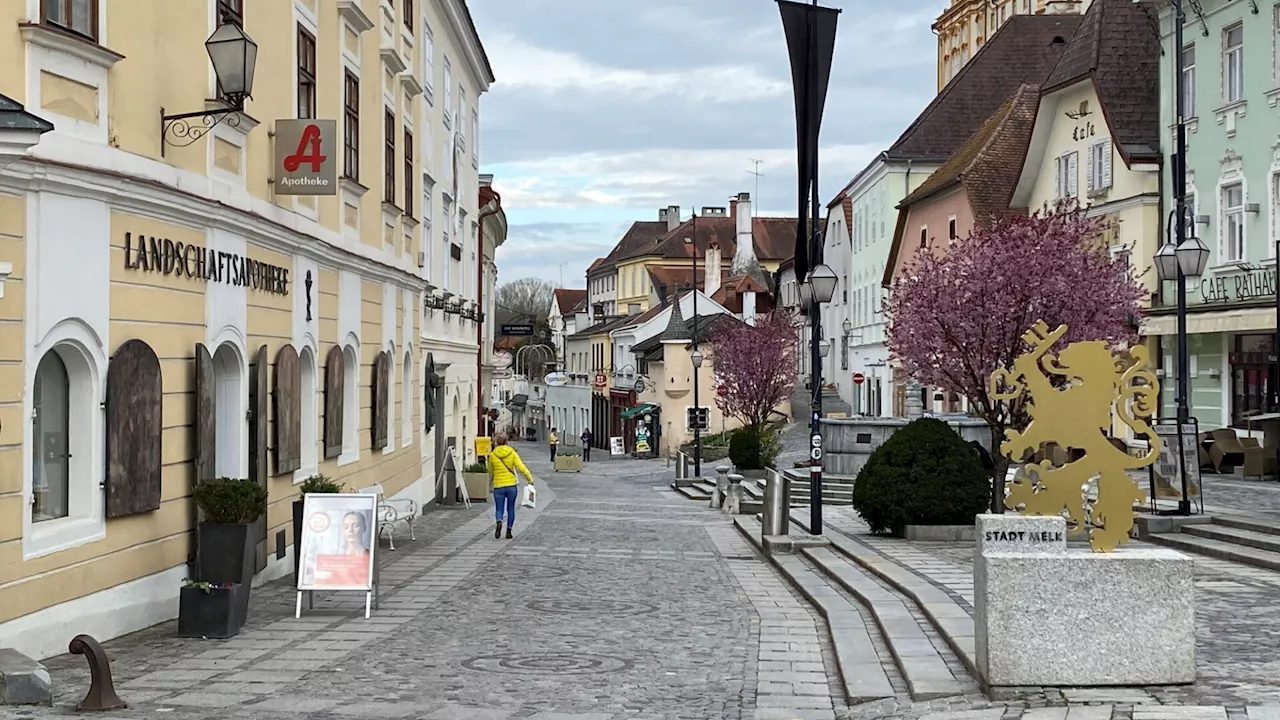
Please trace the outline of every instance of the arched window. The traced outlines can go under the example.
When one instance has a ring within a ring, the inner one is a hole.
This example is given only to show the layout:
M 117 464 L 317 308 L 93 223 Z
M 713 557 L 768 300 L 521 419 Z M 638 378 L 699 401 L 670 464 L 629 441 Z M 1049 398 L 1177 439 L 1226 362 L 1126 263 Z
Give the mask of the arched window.
M 411 444 L 413 425 L 411 421 L 412 417 L 413 403 L 412 368 L 414 367 L 410 350 L 406 350 L 403 359 L 401 374 L 401 415 L 402 437 L 402 447 L 406 447 Z
M 360 369 L 361 365 L 358 350 L 354 345 L 348 344 L 343 349 L 344 382 L 343 419 L 343 448 L 341 461 L 348 462 L 358 460 L 360 448 Z
M 318 381 L 315 355 L 310 347 L 304 347 L 300 357 L 301 436 L 300 460 L 302 465 L 297 475 L 304 478 L 314 474 L 318 466 L 318 419 L 319 415 L 318 402 Z
M 244 477 L 247 473 L 247 453 L 242 452 L 242 440 L 247 429 L 247 423 L 243 398 L 242 366 L 239 354 L 233 344 L 223 342 L 217 349 L 213 358 L 215 389 L 215 433 L 217 448 L 215 456 L 215 472 L 220 477 Z M 242 462 L 246 468 L 242 471 Z
M 31 521 L 35 523 L 67 517 L 70 513 L 69 501 L 70 489 L 70 455 L 68 444 L 70 440 L 70 381 L 66 366 L 56 350 L 51 350 L 44 355 L 37 368 L 33 388 L 33 495 L 31 507 Z
M 396 351 L 394 342 L 388 344 L 386 352 L 388 368 L 386 382 L 388 386 L 384 391 L 379 389 L 380 393 L 385 391 L 387 406 L 384 420 L 386 425 L 384 429 L 386 442 L 383 452 L 392 452 L 395 448 L 394 433 L 396 410 L 396 399 L 393 391 L 395 386 L 396 370 Z M 372 402 L 377 402 L 376 397 Z

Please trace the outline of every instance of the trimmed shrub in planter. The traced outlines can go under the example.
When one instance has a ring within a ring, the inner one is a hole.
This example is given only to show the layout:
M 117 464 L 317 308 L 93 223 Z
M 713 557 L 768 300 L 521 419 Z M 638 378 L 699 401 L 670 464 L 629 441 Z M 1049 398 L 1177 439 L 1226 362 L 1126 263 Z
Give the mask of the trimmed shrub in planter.
M 872 454 L 856 478 L 851 504 L 875 533 L 902 533 L 907 525 L 973 525 L 975 515 L 986 511 L 990 495 L 990 475 L 983 467 L 975 450 L 945 423 L 936 419 L 924 418 L 912 422 L 896 432 Z
M 304 501 L 305 495 L 310 493 L 321 494 L 335 494 L 343 492 L 343 484 L 333 481 L 326 476 L 317 474 L 309 477 L 300 485 L 300 498 L 292 503 L 293 539 L 295 570 L 295 580 L 299 571 Z
M 470 500 L 483 502 L 488 500 L 490 480 L 488 465 L 484 462 L 477 461 L 465 467 L 462 474 L 465 487 Z
M 250 539 L 251 526 L 266 510 L 267 490 L 249 479 L 219 478 L 198 483 L 194 490 L 194 498 L 203 518 L 197 527 L 198 541 L 198 572 L 200 581 L 213 584 L 241 583 L 247 586 L 251 583 L 254 570 L 255 545 Z
M 187 580 L 180 591 L 180 603 L 178 623 L 178 637 L 226 639 L 237 635 L 244 623 L 247 604 L 248 586 L 238 583 L 218 585 Z
M 738 470 L 762 470 L 773 465 L 781 449 L 777 431 L 768 425 L 757 430 L 747 426 L 734 430 L 730 437 L 728 457 Z

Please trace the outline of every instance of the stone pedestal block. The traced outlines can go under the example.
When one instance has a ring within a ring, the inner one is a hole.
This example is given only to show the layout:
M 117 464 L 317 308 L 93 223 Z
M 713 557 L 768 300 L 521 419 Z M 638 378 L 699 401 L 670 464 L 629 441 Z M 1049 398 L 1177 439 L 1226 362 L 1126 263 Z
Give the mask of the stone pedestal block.
M 1177 551 L 1161 548 L 1121 548 L 1113 553 L 1097 553 L 1066 547 L 1064 519 L 1012 516 L 979 516 L 974 572 L 976 665 L 986 687 L 1035 686 L 1142 686 L 1192 683 L 1195 678 L 1195 637 L 1193 560 Z
M 0 706 L 9 705 L 52 705 L 52 689 L 50 676 L 46 668 L 40 663 L 10 648 L 0 648 Z

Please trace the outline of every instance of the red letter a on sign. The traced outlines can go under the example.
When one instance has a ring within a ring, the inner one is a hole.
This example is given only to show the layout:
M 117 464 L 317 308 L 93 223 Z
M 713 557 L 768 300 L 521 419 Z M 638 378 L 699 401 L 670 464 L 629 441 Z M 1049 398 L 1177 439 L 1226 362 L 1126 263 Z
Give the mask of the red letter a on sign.
M 284 159 L 284 169 L 289 172 L 296 172 L 302 163 L 307 163 L 311 165 L 311 172 L 318 173 L 327 156 L 321 155 L 321 131 L 317 125 L 312 124 L 306 127 L 293 154 Z M 308 153 L 308 143 L 310 148 Z

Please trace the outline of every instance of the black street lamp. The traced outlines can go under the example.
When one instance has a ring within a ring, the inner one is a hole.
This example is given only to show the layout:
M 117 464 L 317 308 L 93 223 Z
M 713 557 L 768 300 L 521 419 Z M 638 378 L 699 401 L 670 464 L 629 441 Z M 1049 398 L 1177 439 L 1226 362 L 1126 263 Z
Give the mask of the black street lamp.
M 229 127 L 239 126 L 239 118 L 252 91 L 258 50 L 257 45 L 236 22 L 224 20 L 207 39 L 205 46 L 216 76 L 219 98 L 228 107 L 166 116 L 164 108 L 160 108 L 161 122 L 161 157 L 165 156 L 165 145 L 170 144 L 179 147 L 187 147 L 205 136 L 217 125 L 225 121 Z M 196 119 L 202 120 L 198 125 L 189 121 Z M 183 140 L 176 143 L 173 138 Z
M 1183 30 L 1185 19 L 1182 0 L 1173 0 L 1174 48 L 1174 77 L 1175 151 L 1173 155 L 1173 189 L 1174 208 L 1171 214 L 1171 221 L 1166 228 L 1166 242 L 1154 255 L 1159 281 L 1175 281 L 1177 304 L 1177 371 L 1176 414 L 1178 447 L 1177 451 L 1182 493 L 1178 509 L 1179 515 L 1191 515 L 1191 506 L 1188 493 L 1185 462 L 1182 456 L 1184 424 L 1189 422 L 1189 356 L 1187 333 L 1186 280 L 1201 276 L 1207 266 L 1209 251 L 1194 233 L 1188 233 L 1188 210 L 1186 194 L 1186 144 Z M 1194 230 L 1194 218 L 1190 218 Z
M 813 536 L 822 534 L 822 469 L 821 454 L 822 438 L 820 421 L 822 414 L 822 361 L 830 350 L 830 343 L 822 338 L 821 305 L 830 302 L 834 295 L 836 284 L 836 275 L 827 265 L 821 264 L 812 270 L 801 284 L 801 297 L 808 300 L 808 314 L 811 326 L 810 341 L 811 439 L 810 488 L 810 532 Z
M 685 239 L 691 250 L 693 275 L 691 279 L 692 297 L 692 360 L 694 369 L 693 376 L 694 427 L 692 428 L 694 436 L 694 476 L 701 478 L 701 430 L 701 414 L 699 398 L 699 371 L 703 356 L 698 349 L 697 282 L 698 256 L 696 222 L 697 214 L 694 210 L 691 219 L 691 237 Z M 675 295 L 675 302 L 680 303 L 680 297 L 678 290 Z

